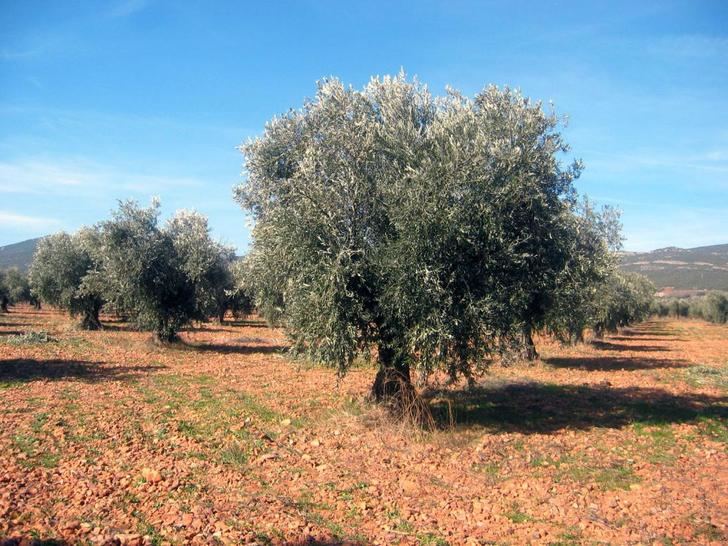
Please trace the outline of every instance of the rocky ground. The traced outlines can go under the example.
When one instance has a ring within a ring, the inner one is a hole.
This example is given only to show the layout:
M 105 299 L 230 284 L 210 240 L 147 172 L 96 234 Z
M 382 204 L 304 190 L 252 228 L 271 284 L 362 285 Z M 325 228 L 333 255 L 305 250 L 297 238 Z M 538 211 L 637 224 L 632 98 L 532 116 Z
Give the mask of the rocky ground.
M 335 371 L 290 361 L 281 352 L 283 335 L 256 320 L 190 329 L 179 347 L 163 348 L 150 343 L 148 334 L 131 331 L 123 324 L 109 321 L 104 332 L 81 332 L 61 313 L 20 308 L 0 317 L 0 533 L 0 544 L 418 544 L 423 545 L 530 544 L 722 544 L 728 535 L 728 459 L 726 455 L 728 404 L 728 328 L 690 320 L 649 322 L 596 343 L 566 349 L 540 339 L 541 361 L 535 365 L 493 366 L 474 389 L 451 387 L 430 392 L 430 404 L 447 428 L 425 433 L 394 422 L 364 399 L 376 370 L 362 366 L 337 382 Z M 47 331 L 51 338 L 20 336 L 30 331 Z

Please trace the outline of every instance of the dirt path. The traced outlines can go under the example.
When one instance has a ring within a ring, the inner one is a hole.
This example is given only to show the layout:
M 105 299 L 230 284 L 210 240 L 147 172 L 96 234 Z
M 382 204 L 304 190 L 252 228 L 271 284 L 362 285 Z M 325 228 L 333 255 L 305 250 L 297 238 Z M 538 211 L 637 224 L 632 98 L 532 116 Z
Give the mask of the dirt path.
M 583 544 L 719 544 L 726 540 L 727 504 L 728 328 L 690 320 L 649 322 L 591 345 L 565 348 L 540 340 L 541 362 L 534 366 L 493 367 L 475 389 L 431 392 L 435 412 L 454 416 L 454 428 L 425 435 L 394 424 L 363 400 L 375 371 L 357 368 L 338 385 L 334 371 L 292 363 L 280 354 L 283 336 L 255 320 L 185 332 L 185 347 L 163 350 L 149 343 L 148 336 L 115 323 L 103 332 L 78 332 L 62 314 L 21 309 L 0 318 L 0 537 L 53 540 L 57 543 L 187 544 Z M 14 334 L 47 330 L 54 342 L 18 345 Z

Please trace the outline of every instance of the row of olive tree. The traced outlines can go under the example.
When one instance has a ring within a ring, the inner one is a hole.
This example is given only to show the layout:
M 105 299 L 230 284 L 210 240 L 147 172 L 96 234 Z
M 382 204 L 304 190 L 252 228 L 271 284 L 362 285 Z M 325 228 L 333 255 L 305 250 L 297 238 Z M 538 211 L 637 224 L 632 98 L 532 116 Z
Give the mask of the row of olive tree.
M 685 299 L 681 299 L 675 298 L 655 301 L 652 308 L 652 313 L 659 316 L 686 317 L 700 318 L 712 322 L 719 324 L 725 324 L 728 320 L 728 295 L 722 292 L 714 291 L 704 296 Z
M 333 79 L 320 83 L 316 98 L 268 123 L 263 136 L 243 145 L 248 179 L 236 189 L 236 198 L 255 220 L 249 266 L 260 313 L 286 328 L 295 352 L 335 365 L 343 374 L 357 357 L 376 357 L 379 367 L 372 393 L 379 399 L 411 390 L 411 372 L 426 376 L 438 368 L 468 378 L 504 347 L 520 346 L 529 358 L 537 357 L 531 332 L 545 328 L 564 338 L 579 338 L 587 326 L 607 330 L 626 321 L 618 311 L 600 312 L 601 293 L 633 284 L 627 277 L 616 275 L 616 251 L 620 244 L 618 216 L 609 208 L 597 209 L 578 197 L 573 183 L 583 168 L 577 160 L 564 167 L 558 157 L 569 150 L 559 131 L 559 118 L 512 90 L 489 87 L 470 99 L 451 89 L 442 97 L 433 97 L 424 86 L 400 76 L 373 80 L 361 91 Z
M 41 300 L 81 317 L 81 326 L 86 329 L 97 329 L 101 327 L 99 315 L 103 307 L 131 319 L 139 328 L 153 331 L 157 340 L 167 342 L 175 340 L 179 329 L 193 320 L 204 320 L 213 315 L 222 320 L 228 309 L 239 310 L 249 303 L 241 295 L 241 280 L 236 278 L 235 256 L 231 249 L 212 240 L 206 218 L 194 212 L 180 211 L 163 226 L 159 225 L 159 203 L 145 209 L 133 201 L 121 202 L 111 219 L 72 234 L 58 233 L 40 241 L 30 269 L 30 284 L 32 292 Z
M 13 268 L 5 271 L 0 270 L 0 312 L 9 312 L 8 305 L 16 305 L 20 303 L 28 303 L 39 307 L 39 301 L 35 298 L 31 292 L 29 284 L 28 276 L 16 268 Z

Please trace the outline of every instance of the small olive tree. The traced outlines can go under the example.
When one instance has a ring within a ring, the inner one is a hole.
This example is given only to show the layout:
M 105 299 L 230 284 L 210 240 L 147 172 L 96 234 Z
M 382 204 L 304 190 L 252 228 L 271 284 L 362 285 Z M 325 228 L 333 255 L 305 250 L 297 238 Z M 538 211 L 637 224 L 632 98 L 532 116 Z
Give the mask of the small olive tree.
M 195 317 L 198 310 L 195 285 L 185 270 L 185 260 L 178 250 L 173 236 L 158 226 L 159 204 L 155 201 L 150 208 L 142 208 L 134 201 L 120 202 L 111 219 L 100 224 L 102 266 L 107 294 L 114 308 L 134 319 L 140 328 L 153 330 L 156 341 L 167 342 L 176 341 L 179 329 Z
M 585 330 L 592 328 L 601 315 L 602 300 L 606 283 L 617 272 L 619 256 L 617 252 L 621 247 L 621 228 L 618 211 L 607 206 L 597 210 L 588 200 L 584 199 L 579 205 L 576 211 L 569 219 L 569 236 L 566 240 L 571 246 L 566 266 L 560 273 L 556 280 L 556 285 L 550 293 L 551 303 L 543 318 L 543 325 L 546 331 L 564 343 L 570 344 L 583 341 Z
M 233 289 L 234 280 L 230 267 L 235 258 L 234 250 L 211 239 L 207 218 L 196 212 L 180 211 L 166 224 L 165 231 L 172 239 L 176 251 L 181 261 L 181 266 L 195 290 L 195 318 L 202 320 L 214 316 L 222 323 L 230 302 L 228 292 Z
M 608 277 L 598 288 L 594 299 L 595 303 L 595 316 L 591 325 L 596 337 L 600 337 L 607 332 L 615 332 L 619 328 L 644 321 L 650 316 L 653 308 L 655 288 L 651 281 L 642 275 L 637 273 L 614 271 Z
M 236 198 L 255 220 L 250 258 L 258 309 L 270 319 L 283 325 L 292 341 L 294 351 L 333 364 L 343 373 L 358 355 L 375 355 L 380 366 L 372 391 L 376 398 L 399 396 L 411 388 L 411 369 L 425 376 L 436 369 L 470 377 L 503 342 L 530 337 L 530 328 L 543 322 L 559 278 L 573 260 L 572 225 L 577 204 L 573 182 L 581 170 L 578 162 L 563 168 L 558 156 L 569 149 L 558 131 L 558 118 L 513 90 L 488 87 L 471 99 L 451 90 L 443 97 L 433 97 L 426 88 L 401 76 L 373 80 L 360 92 L 333 80 L 321 82 L 315 99 L 269 122 L 262 137 L 243 145 L 248 179 L 236 189 Z
M 238 317 L 248 315 L 252 313 L 254 309 L 253 277 L 250 268 L 249 256 L 231 262 L 229 271 L 231 279 L 231 283 L 225 292 L 225 304 L 227 309 L 231 311 L 234 317 Z
M 72 316 L 81 316 L 81 327 L 90 330 L 102 328 L 99 316 L 104 301 L 98 273 L 99 263 L 95 257 L 98 251 L 98 234 L 92 229 L 84 229 L 72 235 L 63 232 L 46 237 L 39 242 L 29 272 L 29 280 L 31 292 L 35 298 L 62 309 L 68 310 Z
M 0 270 L 0 312 L 5 313 L 9 312 L 8 306 L 10 302 L 9 291 L 6 280 L 7 275 L 4 271 Z
M 27 274 L 19 271 L 16 267 L 7 271 L 5 281 L 9 302 L 14 305 L 21 303 L 27 303 L 33 305 L 38 306 L 39 302 L 33 295 L 30 288 L 29 278 Z

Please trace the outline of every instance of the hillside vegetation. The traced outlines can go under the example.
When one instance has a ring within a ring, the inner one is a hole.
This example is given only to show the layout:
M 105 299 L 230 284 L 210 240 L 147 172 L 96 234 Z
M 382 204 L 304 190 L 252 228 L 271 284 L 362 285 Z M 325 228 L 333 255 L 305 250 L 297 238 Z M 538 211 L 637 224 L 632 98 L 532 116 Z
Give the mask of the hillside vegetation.
M 41 238 L 35 238 L 4 246 L 0 246 L 0 270 L 7 269 L 17 268 L 22 271 L 26 271 L 30 265 L 37 245 Z
M 640 273 L 650 279 L 658 288 L 669 287 L 684 289 L 728 290 L 728 244 L 722 244 L 685 249 L 674 247 L 669 247 L 645 253 L 624 253 L 622 260 L 622 270 Z

